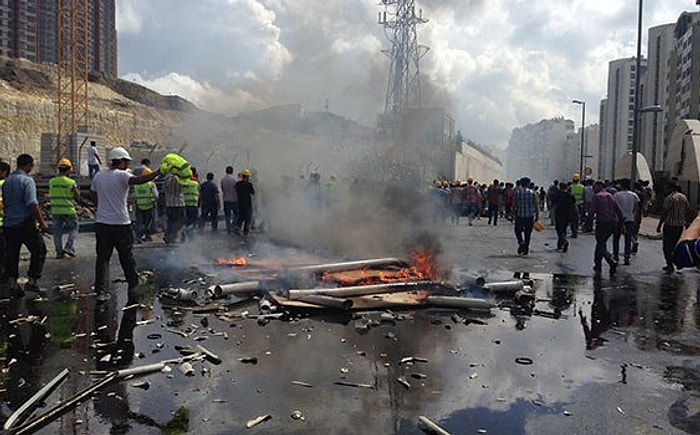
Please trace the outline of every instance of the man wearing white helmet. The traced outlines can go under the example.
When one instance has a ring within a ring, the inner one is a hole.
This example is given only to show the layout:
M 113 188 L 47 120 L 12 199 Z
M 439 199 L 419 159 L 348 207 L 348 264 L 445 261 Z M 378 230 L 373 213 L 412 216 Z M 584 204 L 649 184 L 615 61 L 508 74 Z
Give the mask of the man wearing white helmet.
M 127 170 L 132 159 L 128 152 L 122 147 L 115 147 L 107 154 L 111 164 L 110 169 L 98 172 L 94 177 L 91 188 L 97 208 L 95 222 L 96 247 L 95 288 L 99 300 L 105 300 L 109 298 L 108 288 L 109 263 L 113 250 L 117 250 L 120 262 L 130 289 L 135 288 L 138 284 L 138 276 L 132 250 L 133 246 L 133 233 L 127 203 L 130 186 L 146 183 L 152 180 L 160 174 L 160 170 L 135 176 Z

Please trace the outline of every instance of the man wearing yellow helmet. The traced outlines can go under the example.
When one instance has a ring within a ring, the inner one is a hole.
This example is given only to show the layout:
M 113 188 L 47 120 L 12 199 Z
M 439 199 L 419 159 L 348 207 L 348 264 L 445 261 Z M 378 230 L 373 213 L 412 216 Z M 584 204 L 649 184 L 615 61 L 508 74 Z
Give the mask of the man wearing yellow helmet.
M 570 186 L 570 192 L 574 197 L 576 201 L 576 205 L 578 213 L 571 218 L 570 225 L 572 234 L 571 238 L 576 238 L 578 233 L 579 221 L 579 216 L 583 216 L 584 187 L 580 180 L 580 174 L 577 172 L 572 175 L 572 183 Z
M 75 251 L 74 244 L 78 233 L 78 222 L 75 205 L 75 200 L 80 198 L 80 193 L 75 180 L 67 177 L 72 169 L 72 163 L 67 158 L 61 158 L 58 163 L 58 175 L 50 179 L 49 184 L 49 198 L 52 217 L 54 245 L 57 259 L 61 259 L 66 256 L 75 257 Z M 67 234 L 67 242 L 63 245 L 63 235 Z

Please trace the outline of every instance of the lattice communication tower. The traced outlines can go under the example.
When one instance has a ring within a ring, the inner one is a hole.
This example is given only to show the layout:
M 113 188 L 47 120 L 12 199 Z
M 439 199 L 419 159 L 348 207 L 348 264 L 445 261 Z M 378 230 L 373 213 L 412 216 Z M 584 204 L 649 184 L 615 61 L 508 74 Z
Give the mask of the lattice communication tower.
M 87 126 L 88 118 L 88 18 L 88 0 L 57 0 L 57 137 L 57 160 L 64 155 L 68 137 L 76 133 L 80 126 Z
M 422 103 L 421 98 L 420 71 L 419 62 L 428 51 L 429 47 L 418 44 L 416 28 L 418 24 L 424 24 L 429 21 L 423 18 L 421 9 L 416 13 L 414 0 L 382 0 L 381 3 L 384 7 L 384 12 L 379 12 L 378 21 L 384 28 L 385 34 L 391 43 L 391 49 L 381 51 L 390 58 L 390 68 L 386 96 L 384 114 L 379 116 L 379 128 L 395 132 L 399 125 L 401 116 L 409 106 L 421 107 Z

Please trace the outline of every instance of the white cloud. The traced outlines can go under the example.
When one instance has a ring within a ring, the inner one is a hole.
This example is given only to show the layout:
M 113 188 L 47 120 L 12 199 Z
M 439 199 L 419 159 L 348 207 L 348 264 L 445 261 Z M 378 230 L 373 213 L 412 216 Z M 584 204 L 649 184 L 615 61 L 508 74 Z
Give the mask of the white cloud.
M 182 95 L 209 110 L 231 113 L 275 103 L 306 102 L 313 109 L 328 97 L 332 108 L 340 114 L 369 124 L 374 123 L 376 112 L 382 111 L 389 61 L 380 51 L 390 47 L 376 18 L 382 7 L 375 0 L 314 2 L 309 0 L 199 0 L 193 3 L 176 0 L 118 0 L 120 70 L 125 77 L 137 77 L 163 91 Z M 635 55 L 637 4 L 605 0 L 416 0 L 429 22 L 418 29 L 419 42 L 431 47 L 420 67 L 430 81 L 424 87 L 439 97 L 454 114 L 457 126 L 469 137 L 481 143 L 505 144 L 513 127 L 555 116 L 579 119 L 579 108 L 570 104 L 572 98 L 587 100 L 587 119 L 597 122 L 598 102 L 606 93 L 608 61 Z M 681 12 L 693 8 L 688 0 L 669 0 L 645 3 L 644 28 L 675 21 Z

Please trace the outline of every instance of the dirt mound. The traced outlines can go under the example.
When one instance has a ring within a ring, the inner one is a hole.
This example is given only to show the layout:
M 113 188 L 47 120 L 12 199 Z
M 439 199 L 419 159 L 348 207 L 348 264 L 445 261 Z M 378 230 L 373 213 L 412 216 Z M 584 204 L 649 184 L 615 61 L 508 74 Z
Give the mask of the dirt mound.
M 39 89 L 42 90 L 51 90 L 53 87 L 53 81 L 49 75 L 39 70 L 22 67 L 10 59 L 5 61 L 0 61 L 0 79 L 9 82 L 12 86 L 21 91 L 27 91 Z

